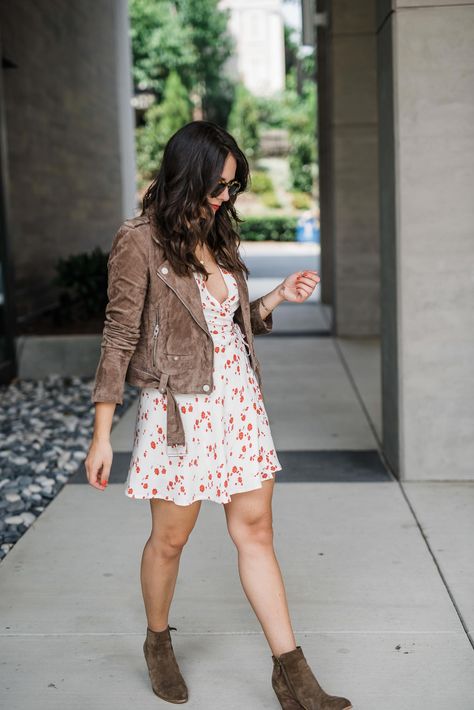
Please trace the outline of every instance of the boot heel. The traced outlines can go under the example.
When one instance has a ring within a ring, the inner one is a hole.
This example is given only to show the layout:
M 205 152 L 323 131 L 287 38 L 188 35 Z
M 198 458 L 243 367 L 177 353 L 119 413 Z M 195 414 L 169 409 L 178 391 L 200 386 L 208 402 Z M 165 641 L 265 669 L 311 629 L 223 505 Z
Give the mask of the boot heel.
M 290 692 L 284 689 L 277 690 L 274 688 L 276 694 L 282 710 L 302 710 L 303 706 L 288 693 Z

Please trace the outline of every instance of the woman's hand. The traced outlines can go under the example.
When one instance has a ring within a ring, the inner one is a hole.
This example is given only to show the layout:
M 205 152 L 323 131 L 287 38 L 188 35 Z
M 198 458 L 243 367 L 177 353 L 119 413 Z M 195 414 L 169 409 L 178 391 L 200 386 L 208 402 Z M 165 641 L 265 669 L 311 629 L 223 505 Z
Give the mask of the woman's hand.
M 317 285 L 321 281 L 317 271 L 309 270 L 295 272 L 287 277 L 279 288 L 279 292 L 287 301 L 301 303 L 307 300 L 312 293 Z
M 88 453 L 84 463 L 87 475 L 88 481 L 92 486 L 100 490 L 105 490 L 109 479 L 113 456 L 112 448 L 109 439 L 99 440 L 93 439 Z

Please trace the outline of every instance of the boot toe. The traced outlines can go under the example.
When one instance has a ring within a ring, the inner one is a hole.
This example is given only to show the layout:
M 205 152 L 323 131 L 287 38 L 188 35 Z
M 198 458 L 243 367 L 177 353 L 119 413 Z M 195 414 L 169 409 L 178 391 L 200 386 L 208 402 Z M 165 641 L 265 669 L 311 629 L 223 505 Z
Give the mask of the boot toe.
M 150 678 L 153 692 L 161 698 L 169 702 L 178 703 L 183 703 L 188 701 L 188 690 L 184 680 L 174 678 L 174 679 L 159 680 L 151 675 Z
M 176 703 L 184 703 L 188 701 L 188 695 L 187 688 L 185 687 L 174 685 L 166 687 L 157 687 L 152 685 L 153 692 L 159 697 L 169 702 Z
M 338 696 L 332 696 L 329 700 L 330 704 L 328 706 L 328 710 L 351 710 L 353 706 L 352 705 L 351 701 L 344 697 Z

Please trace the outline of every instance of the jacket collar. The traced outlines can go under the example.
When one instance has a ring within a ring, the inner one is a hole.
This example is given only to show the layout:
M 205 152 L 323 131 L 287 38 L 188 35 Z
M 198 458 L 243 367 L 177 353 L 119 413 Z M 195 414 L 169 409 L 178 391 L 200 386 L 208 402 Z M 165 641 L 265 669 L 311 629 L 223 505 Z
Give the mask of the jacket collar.
M 172 288 L 202 328 L 209 334 L 206 318 L 203 312 L 199 289 L 198 285 L 192 273 L 186 276 L 180 276 L 175 273 L 168 260 L 164 256 L 163 248 L 157 239 L 153 230 L 150 230 L 151 236 L 158 248 L 158 257 L 155 261 L 157 275 L 171 288 Z M 238 291 L 239 299 L 244 317 L 244 321 L 246 321 L 246 311 L 245 304 L 248 297 L 247 293 L 244 273 L 240 271 L 233 273 L 236 280 Z M 150 222 L 150 216 L 146 214 L 141 217 L 144 221 Z
M 204 314 L 198 285 L 193 274 L 182 276 L 175 273 L 167 258 L 158 261 L 156 268 L 156 274 L 160 278 L 174 291 L 197 322 L 208 334 L 209 332 L 206 319 Z M 238 271 L 233 274 L 236 280 L 240 304 L 244 303 L 247 296 L 244 283 L 245 278 L 243 272 Z

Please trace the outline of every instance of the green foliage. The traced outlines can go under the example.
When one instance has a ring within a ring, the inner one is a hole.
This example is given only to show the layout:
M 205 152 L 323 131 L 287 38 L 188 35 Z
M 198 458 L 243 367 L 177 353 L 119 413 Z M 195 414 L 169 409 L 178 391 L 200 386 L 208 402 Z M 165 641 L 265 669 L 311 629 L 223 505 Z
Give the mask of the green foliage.
M 301 61 L 302 72 L 304 80 L 312 80 L 314 83 L 316 76 L 316 56 L 314 51 L 304 57 Z
M 236 89 L 235 99 L 231 112 L 229 116 L 228 127 L 229 132 L 233 135 L 239 146 L 246 155 L 250 163 L 254 164 L 258 157 L 260 138 L 260 129 L 259 125 L 260 119 L 258 108 L 258 104 L 255 98 L 242 82 L 239 82 Z
M 231 11 L 219 9 L 219 0 L 174 0 L 181 24 L 189 30 L 191 44 L 194 50 L 195 58 L 193 65 L 193 74 L 190 78 L 192 87 L 197 87 L 202 103 L 203 115 L 209 120 L 221 98 L 229 98 L 229 80 L 222 71 L 225 63 L 232 54 L 234 49 L 234 41 L 228 30 L 228 23 Z
M 261 200 L 264 205 L 268 208 L 281 208 L 282 205 L 278 198 L 277 194 L 273 191 L 269 191 L 261 194 Z
M 303 192 L 312 193 L 313 182 L 317 158 L 316 147 L 317 92 L 315 77 L 315 52 L 302 57 L 291 28 L 285 26 L 286 83 L 285 90 L 280 96 L 258 99 L 258 108 L 261 129 L 281 128 L 287 130 L 290 144 L 289 162 L 291 179 L 289 188 Z
M 145 124 L 136 129 L 137 165 L 141 178 L 148 181 L 155 175 L 160 165 L 163 151 L 168 140 L 180 127 L 192 119 L 192 105 L 187 92 L 176 71 L 172 71 L 166 81 L 163 101 L 150 107 L 145 114 Z
M 204 109 L 203 112 L 207 120 L 212 121 L 225 128 L 227 127 L 229 117 L 235 97 L 235 93 L 236 89 L 234 80 L 222 73 L 218 86 L 208 86 L 206 92 L 203 102 Z
M 167 77 L 172 70 L 177 70 L 184 79 L 188 89 L 192 86 L 191 77 L 196 56 L 196 52 L 191 39 L 191 28 L 182 22 L 173 2 L 169 0 L 129 0 L 130 29 L 133 57 L 133 75 L 135 86 L 142 90 L 153 91 L 161 100 Z
M 134 82 L 138 89 L 151 92 L 156 96 L 156 101 L 145 114 L 145 125 L 137 128 L 137 160 L 141 181 L 144 185 L 157 171 L 164 144 L 174 131 L 194 116 L 194 109 L 202 108 L 203 117 L 227 128 L 234 136 L 254 167 L 259 156 L 260 131 L 265 128 L 283 128 L 288 129 L 291 147 L 290 165 L 291 171 L 291 187 L 304 191 L 311 190 L 316 153 L 316 89 L 314 79 L 314 54 L 298 59 L 298 49 L 290 29 L 285 28 L 285 43 L 287 58 L 286 90 L 279 96 L 268 99 L 256 98 L 240 83 L 236 86 L 223 69 L 232 52 L 234 42 L 228 31 L 229 10 L 220 10 L 219 0 L 129 0 Z M 298 65 L 300 69 L 301 87 L 296 80 Z M 173 73 L 175 86 L 170 90 L 169 81 Z
M 251 174 L 251 180 L 249 188 L 252 193 L 259 195 L 263 204 L 269 208 L 279 208 L 282 206 L 276 194 L 271 176 L 265 170 L 254 170 Z
M 239 224 L 239 232 L 242 241 L 263 241 L 267 240 L 282 241 L 295 241 L 297 218 L 295 217 L 279 216 L 267 217 L 247 217 L 244 222 Z
M 202 109 L 203 117 L 225 127 L 234 97 L 234 84 L 223 71 L 223 67 L 233 50 L 233 40 L 227 29 L 229 11 L 219 9 L 219 0 L 129 0 L 129 6 L 133 60 L 133 75 L 135 86 L 141 91 L 147 91 L 155 95 L 156 100 L 144 115 L 145 124 L 136 128 L 137 163 L 140 187 L 144 186 L 155 173 L 159 165 L 164 146 L 171 135 L 183 124 L 193 119 L 194 111 Z
M 284 36 L 285 58 L 285 70 L 287 74 L 297 66 L 299 45 L 294 39 L 295 33 L 294 28 L 286 24 L 284 26 Z
M 304 83 L 301 97 L 297 94 L 295 73 L 289 73 L 287 80 L 287 90 L 285 96 L 285 100 L 287 111 L 287 125 L 290 143 L 290 162 L 291 188 L 304 192 L 311 192 L 313 184 L 313 171 L 317 159 L 316 150 L 316 128 L 317 102 L 316 85 L 311 80 Z
M 232 89 L 228 79 L 222 71 L 224 64 L 232 54 L 234 42 L 227 30 L 229 10 L 220 10 L 218 0 L 129 0 L 134 82 L 139 89 L 154 92 L 159 102 L 164 94 L 166 79 L 173 70 L 177 72 L 188 93 L 193 95 L 197 104 L 202 104 L 203 116 L 208 118 L 214 104 L 222 99 L 229 110 L 230 106 L 229 95 Z
M 104 252 L 97 246 L 91 253 L 81 253 L 57 260 L 55 264 L 56 275 L 51 282 L 60 289 L 59 297 L 58 319 L 71 321 L 84 319 L 103 314 L 107 301 L 107 268 L 108 254 Z
M 315 157 L 315 136 L 311 133 L 301 131 L 292 134 L 290 138 L 291 150 L 289 158 L 289 163 L 291 178 L 291 187 L 302 192 L 311 193 L 313 186 L 313 164 Z
M 262 170 L 254 170 L 251 174 L 250 191 L 256 194 L 260 194 L 274 190 L 273 182 L 270 175 L 266 172 Z
M 284 102 L 284 94 L 269 97 L 257 97 L 256 100 L 260 121 L 260 126 L 261 130 L 275 128 L 286 128 L 286 120 L 287 114 Z
M 312 198 L 310 194 L 303 192 L 295 192 L 292 198 L 292 205 L 295 209 L 302 210 L 306 210 L 312 208 Z
M 258 110 L 260 117 L 260 128 L 283 128 L 287 130 L 290 144 L 289 158 L 291 181 L 289 188 L 304 192 L 311 192 L 317 156 L 316 149 L 316 136 L 317 102 L 316 85 L 311 80 L 303 83 L 301 97 L 296 90 L 296 74 L 290 72 L 287 78 L 287 88 L 282 96 L 271 99 L 258 99 Z

